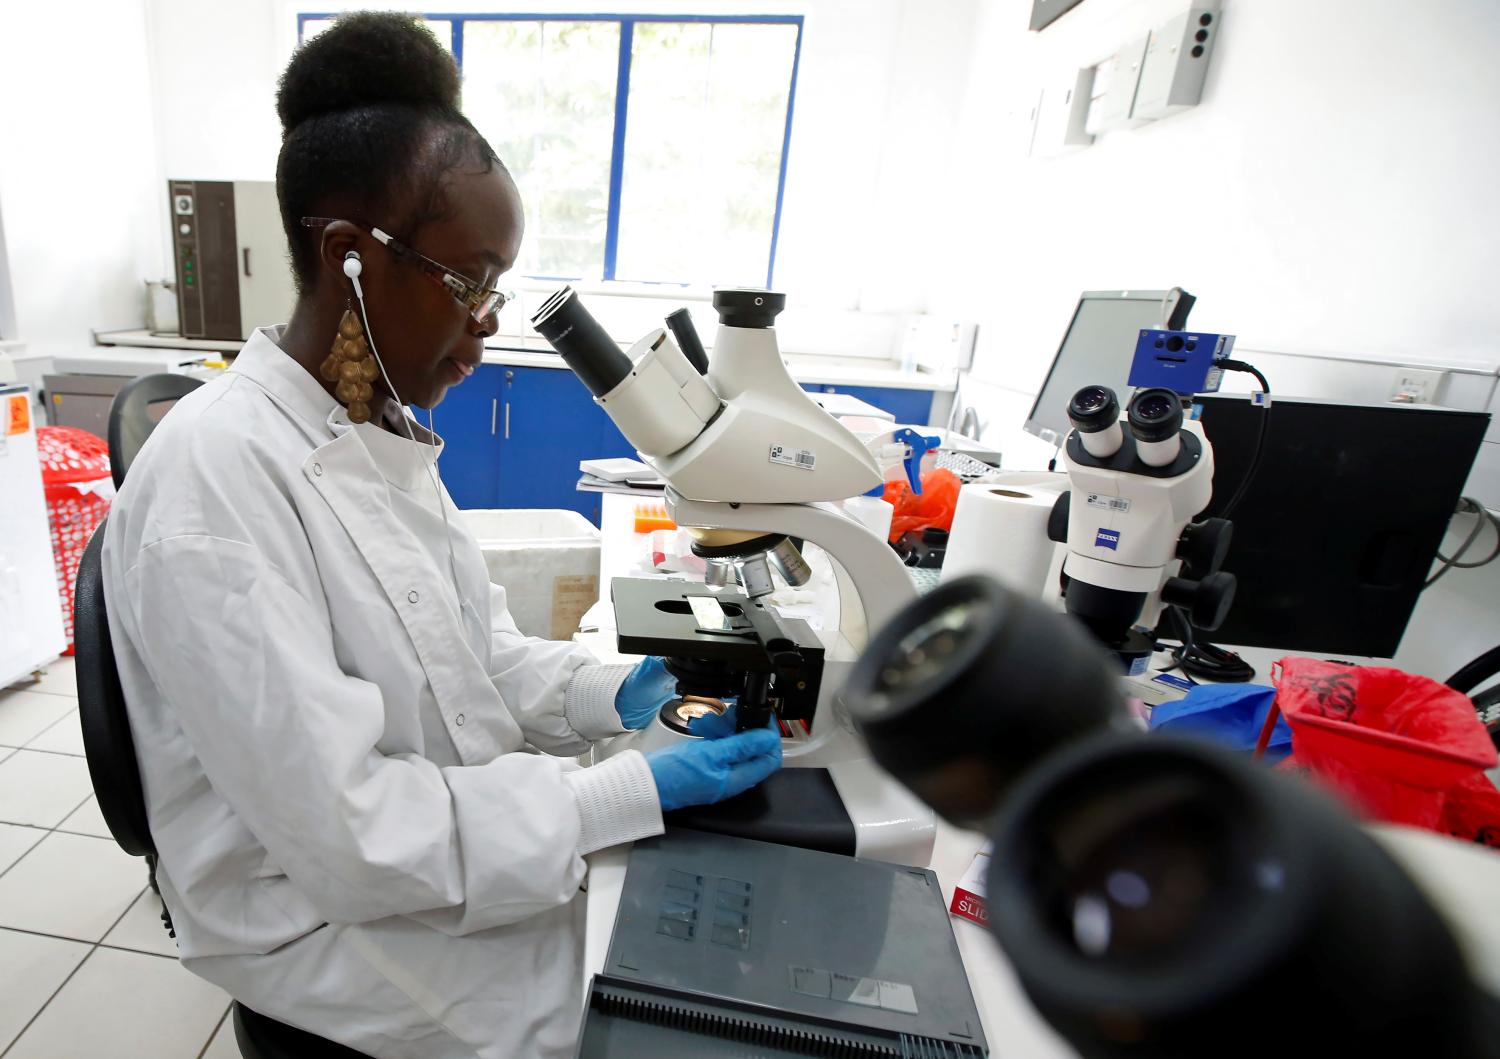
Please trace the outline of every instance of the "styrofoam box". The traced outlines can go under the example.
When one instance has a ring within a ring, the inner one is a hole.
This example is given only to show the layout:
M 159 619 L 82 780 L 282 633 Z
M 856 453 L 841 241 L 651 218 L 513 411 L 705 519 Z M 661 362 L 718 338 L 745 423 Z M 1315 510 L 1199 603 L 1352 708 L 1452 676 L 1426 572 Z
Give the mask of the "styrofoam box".
M 491 581 L 505 589 L 510 613 L 523 634 L 551 639 L 570 640 L 581 617 L 599 597 L 600 531 L 578 512 L 558 509 L 475 509 L 462 511 L 466 525 L 481 547 Z

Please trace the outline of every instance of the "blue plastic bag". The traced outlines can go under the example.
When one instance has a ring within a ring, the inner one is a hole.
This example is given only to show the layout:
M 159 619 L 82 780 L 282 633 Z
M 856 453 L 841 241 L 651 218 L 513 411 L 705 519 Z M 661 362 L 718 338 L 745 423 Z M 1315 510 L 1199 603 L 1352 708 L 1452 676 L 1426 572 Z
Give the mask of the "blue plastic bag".
M 1273 687 L 1242 684 L 1202 684 L 1192 688 L 1184 698 L 1159 705 L 1152 711 L 1150 729 L 1197 735 L 1247 753 L 1253 751 L 1276 693 Z M 1292 733 L 1284 718 L 1278 718 L 1264 756 L 1268 762 L 1278 762 L 1292 751 Z

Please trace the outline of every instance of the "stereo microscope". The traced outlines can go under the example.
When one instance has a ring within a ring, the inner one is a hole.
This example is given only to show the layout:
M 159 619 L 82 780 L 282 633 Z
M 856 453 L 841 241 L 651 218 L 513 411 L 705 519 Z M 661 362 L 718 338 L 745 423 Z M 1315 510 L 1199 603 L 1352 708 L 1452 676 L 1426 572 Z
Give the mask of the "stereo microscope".
M 773 324 L 786 296 L 765 290 L 719 290 L 712 300 L 720 321 L 710 361 L 683 309 L 622 352 L 568 286 L 544 301 L 532 321 L 666 485 L 666 505 L 673 520 L 694 535 L 694 551 L 708 563 L 706 582 L 617 578 L 610 584 L 621 652 L 664 656 L 680 691 L 646 730 L 613 743 L 648 750 L 690 736 L 686 721 L 733 698 L 741 728 L 763 725 L 773 712 L 783 728 L 785 767 L 762 785 L 724 804 L 670 814 L 672 821 L 707 830 L 906 864 L 927 864 L 935 835 L 931 812 L 877 768 L 834 694 L 870 635 L 916 596 L 909 574 L 886 542 L 837 506 L 878 486 L 883 477 L 869 449 L 794 383 L 780 356 Z M 811 572 L 801 552 L 803 541 L 816 545 L 830 558 L 838 591 L 838 616 L 820 631 L 777 614 L 764 600 L 774 589 L 773 570 L 790 586 L 806 584 Z
M 1180 607 L 1193 628 L 1210 631 L 1220 626 L 1234 597 L 1235 578 L 1220 570 L 1231 540 L 1231 523 L 1218 517 L 1194 521 L 1212 500 L 1213 448 L 1198 422 L 1184 419 L 1184 399 L 1217 387 L 1233 337 L 1148 330 L 1142 331 L 1130 377 L 1133 384 L 1162 382 L 1135 390 L 1123 420 L 1117 395 L 1105 386 L 1085 386 L 1073 396 L 1067 413 L 1074 428 L 1064 443 L 1064 462 L 1071 486 L 1054 508 L 1048 529 L 1051 540 L 1068 546 L 1063 568 L 1065 608 L 1120 658 L 1127 675 L 1144 674 L 1155 639 L 1140 626 L 1154 627 L 1164 605 Z

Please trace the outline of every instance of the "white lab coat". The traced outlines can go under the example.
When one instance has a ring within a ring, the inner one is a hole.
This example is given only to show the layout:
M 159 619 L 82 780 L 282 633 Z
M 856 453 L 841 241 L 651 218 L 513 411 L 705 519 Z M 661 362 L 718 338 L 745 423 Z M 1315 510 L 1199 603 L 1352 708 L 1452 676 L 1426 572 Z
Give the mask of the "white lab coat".
M 433 487 L 417 447 L 367 424 L 354 428 L 340 406 L 262 330 L 249 340 L 232 370 L 180 401 L 143 449 L 107 521 L 103 563 L 111 629 L 141 767 L 163 894 L 175 921 L 182 963 L 259 1012 L 381 1057 L 571 1056 L 581 1009 L 584 853 L 661 831 L 659 801 L 645 760 L 632 751 L 583 770 L 566 757 L 621 729 L 611 701 L 625 670 L 598 665 L 578 646 L 522 637 L 507 613 L 503 588 L 489 584 L 482 555 L 450 509 L 456 565 L 450 563 Z

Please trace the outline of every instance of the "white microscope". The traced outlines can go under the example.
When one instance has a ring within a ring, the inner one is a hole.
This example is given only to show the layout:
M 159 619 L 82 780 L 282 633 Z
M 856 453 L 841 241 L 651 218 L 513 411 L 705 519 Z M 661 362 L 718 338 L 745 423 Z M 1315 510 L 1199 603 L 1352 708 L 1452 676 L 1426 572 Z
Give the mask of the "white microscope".
M 760 726 L 774 711 L 783 730 L 785 768 L 764 784 L 722 805 L 679 811 L 677 822 L 704 829 L 905 864 L 928 864 L 935 835 L 932 812 L 876 766 L 835 695 L 870 634 L 916 596 L 908 571 L 884 540 L 841 510 L 837 503 L 877 487 L 883 479 L 870 450 L 795 384 L 781 358 L 772 326 L 785 295 L 762 290 L 719 290 L 712 300 L 720 319 L 711 363 L 682 311 L 622 353 L 567 286 L 544 302 L 531 321 L 594 395 L 596 401 L 667 484 L 666 503 L 674 522 L 695 534 L 694 551 L 708 563 L 707 583 L 617 578 L 611 586 L 622 652 L 665 656 L 682 692 L 630 746 L 648 750 L 687 737 L 690 716 L 734 697 L 741 727 Z M 820 631 L 778 615 L 762 601 L 774 588 L 772 568 L 791 586 L 803 585 L 811 574 L 800 550 L 802 541 L 817 545 L 830 558 L 838 588 L 838 619 Z
M 1213 451 L 1199 423 L 1184 420 L 1182 398 L 1176 389 L 1156 387 L 1137 390 L 1122 421 L 1116 394 L 1104 386 L 1086 386 L 1070 401 L 1069 416 L 1074 428 L 1065 441 L 1064 461 L 1071 489 L 1060 498 L 1049 524 L 1049 537 L 1068 546 L 1063 568 L 1066 609 L 1120 657 L 1127 675 L 1143 674 L 1154 647 L 1153 637 L 1138 626 L 1154 627 L 1163 604 L 1183 608 L 1192 627 L 1210 632 L 1223 622 L 1234 597 L 1235 578 L 1220 570 L 1230 543 L 1231 523 L 1217 517 L 1194 522 L 1212 499 Z

